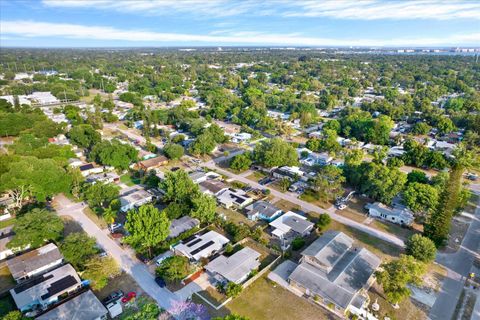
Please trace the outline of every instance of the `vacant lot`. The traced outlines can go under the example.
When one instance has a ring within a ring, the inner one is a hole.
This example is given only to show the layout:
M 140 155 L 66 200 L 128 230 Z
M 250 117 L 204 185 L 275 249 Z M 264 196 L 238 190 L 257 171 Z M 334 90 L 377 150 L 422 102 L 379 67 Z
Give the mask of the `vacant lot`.
M 106 287 L 98 291 L 95 291 L 95 293 L 100 300 L 106 297 L 114 291 L 121 290 L 126 294 L 129 292 L 134 291 L 139 295 L 144 293 L 142 289 L 138 285 L 132 277 L 124 272 L 122 274 L 110 280 Z
M 223 316 L 227 314 L 238 314 L 256 320 L 269 320 L 273 319 L 278 320 L 305 319 L 335 319 L 333 316 L 319 307 L 311 304 L 305 299 L 298 297 L 292 293 L 263 277 L 261 277 L 245 290 L 241 295 L 229 303 L 223 308 L 217 311 L 210 310 L 212 316 Z
M 225 215 L 228 221 L 235 222 L 233 223 L 240 224 L 245 224 L 251 227 L 255 225 L 257 223 L 255 222 L 250 220 L 243 214 L 237 211 L 232 210 L 224 208 L 225 207 L 218 206 L 217 209 L 217 213 Z
M 333 205 L 333 203 L 328 202 L 317 199 L 311 191 L 307 190 L 299 197 L 300 199 L 313 204 L 323 209 L 327 209 Z
M 257 182 L 263 178 L 267 176 L 265 173 L 258 171 L 254 171 L 251 175 L 247 176 L 247 179 Z
M 301 209 L 299 205 L 294 204 L 286 200 L 281 199 L 281 200 L 278 201 L 274 203 L 275 206 L 285 212 L 288 211 L 298 211 Z

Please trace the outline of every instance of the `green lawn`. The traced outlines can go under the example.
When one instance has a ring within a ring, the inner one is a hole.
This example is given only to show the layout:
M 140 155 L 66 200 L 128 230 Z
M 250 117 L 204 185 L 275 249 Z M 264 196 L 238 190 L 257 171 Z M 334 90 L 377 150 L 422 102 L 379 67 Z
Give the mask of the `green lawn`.
M 128 186 L 133 186 L 137 184 L 140 184 L 140 179 L 131 177 L 131 176 L 128 172 L 120 177 L 120 181 Z
M 332 206 L 332 203 L 326 202 L 316 199 L 316 198 L 312 193 L 307 190 L 307 191 L 304 192 L 299 198 L 304 201 L 309 202 L 323 209 L 326 209 Z
M 14 224 L 16 220 L 16 218 L 14 217 L 12 218 L 11 218 L 7 220 L 0 221 L 0 229 L 7 227 Z

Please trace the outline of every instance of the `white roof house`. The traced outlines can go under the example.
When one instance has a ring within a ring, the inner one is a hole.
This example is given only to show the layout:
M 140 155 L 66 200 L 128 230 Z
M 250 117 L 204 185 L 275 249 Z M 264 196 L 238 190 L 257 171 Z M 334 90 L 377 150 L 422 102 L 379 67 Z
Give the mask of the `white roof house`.
M 240 133 L 235 133 L 232 135 L 231 136 L 231 141 L 235 143 L 240 143 L 245 142 L 251 139 L 252 137 L 253 136 L 249 133 L 242 132 Z
M 36 102 L 42 105 L 54 104 L 59 102 L 59 101 L 55 96 L 50 93 L 52 92 L 33 92 L 33 93 L 28 96 L 28 97 L 32 102 Z
M 245 207 L 253 202 L 253 198 L 248 196 L 245 191 L 238 189 L 227 189 L 222 192 L 216 195 L 217 200 L 219 204 L 220 204 L 226 208 L 236 207 L 241 209 Z
M 139 206 L 152 202 L 154 199 L 154 195 L 151 193 L 143 189 L 132 188 L 127 190 L 122 193 L 119 199 L 121 204 L 120 211 L 125 212 Z
M 400 205 L 396 205 L 392 208 L 385 205 L 379 202 L 369 203 L 364 207 L 369 210 L 369 215 L 373 217 L 388 221 L 394 223 L 402 225 L 411 225 L 414 221 L 414 216 L 412 212 L 407 207 Z
M 222 249 L 226 244 L 230 242 L 226 237 L 214 231 L 210 231 L 204 234 L 198 234 L 196 235 L 188 241 L 184 243 L 183 242 L 173 247 L 174 252 L 183 255 L 187 257 L 191 260 L 198 261 L 203 258 L 208 258 L 208 257 Z
M 288 242 L 296 237 L 301 236 L 307 236 L 313 230 L 314 224 L 306 219 L 307 218 L 291 211 L 289 211 L 268 224 L 273 228 L 272 235 L 287 242 L 283 243 L 284 247 L 288 247 L 289 243 Z
M 224 281 L 233 282 L 237 284 L 244 282 L 248 277 L 252 270 L 256 269 L 260 266 L 259 257 L 262 255 L 249 247 L 245 247 L 229 257 L 221 255 L 207 264 L 204 268 L 216 277 L 221 282 L 226 282 Z

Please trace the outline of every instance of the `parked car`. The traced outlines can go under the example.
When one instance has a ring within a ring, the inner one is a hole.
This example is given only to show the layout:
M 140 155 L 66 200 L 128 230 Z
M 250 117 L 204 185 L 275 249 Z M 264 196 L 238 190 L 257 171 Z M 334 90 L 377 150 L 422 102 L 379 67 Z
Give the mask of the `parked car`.
M 136 292 L 132 292 L 134 291 L 128 293 L 121 299 L 122 303 L 126 303 L 130 301 L 136 297 Z
M 166 286 L 166 284 L 164 280 L 165 279 L 160 278 L 162 277 L 157 277 L 156 276 L 155 281 L 159 287 L 163 287 L 162 288 Z
M 114 224 L 110 224 L 109 227 L 108 227 L 111 233 L 115 233 L 117 231 L 122 228 L 123 225 L 119 223 L 112 223 Z
M 124 296 L 124 292 L 122 290 L 118 290 L 113 292 L 108 296 L 102 300 L 102 302 L 105 306 L 106 305 L 113 302 L 118 300 Z

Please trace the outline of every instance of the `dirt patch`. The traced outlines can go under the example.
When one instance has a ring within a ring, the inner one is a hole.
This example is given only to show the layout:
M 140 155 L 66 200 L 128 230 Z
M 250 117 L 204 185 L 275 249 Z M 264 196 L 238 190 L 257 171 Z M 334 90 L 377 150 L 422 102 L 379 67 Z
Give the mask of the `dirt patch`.
M 371 303 L 376 302 L 379 304 L 380 308 L 378 312 L 371 312 L 379 319 L 384 319 L 384 317 L 388 317 L 392 319 L 417 320 L 423 319 L 427 319 L 428 311 L 428 307 L 422 304 L 416 302 L 410 299 L 406 299 L 399 304 L 400 308 L 396 309 L 386 300 L 383 291 L 379 285 L 375 283 L 369 290 L 368 293 Z
M 147 295 L 144 292 L 132 277 L 123 271 L 120 275 L 110 280 L 106 287 L 98 291 L 94 291 L 99 299 L 102 299 L 106 297 L 114 291 L 118 290 L 122 290 L 126 295 L 128 292 L 135 291 L 139 295 Z

